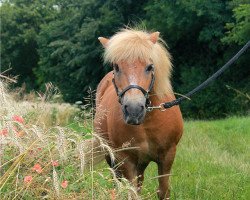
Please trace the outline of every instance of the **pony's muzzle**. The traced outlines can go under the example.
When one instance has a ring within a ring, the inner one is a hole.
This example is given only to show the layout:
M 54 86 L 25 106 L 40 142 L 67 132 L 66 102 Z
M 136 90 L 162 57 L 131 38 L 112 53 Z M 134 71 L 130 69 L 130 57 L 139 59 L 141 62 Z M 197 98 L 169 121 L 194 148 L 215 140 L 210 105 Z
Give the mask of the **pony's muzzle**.
M 145 104 L 143 104 L 139 102 L 134 102 L 129 101 L 124 104 L 122 110 L 123 110 L 124 118 L 124 119 L 127 124 L 134 125 L 138 125 L 142 123 L 144 119 L 146 111 Z

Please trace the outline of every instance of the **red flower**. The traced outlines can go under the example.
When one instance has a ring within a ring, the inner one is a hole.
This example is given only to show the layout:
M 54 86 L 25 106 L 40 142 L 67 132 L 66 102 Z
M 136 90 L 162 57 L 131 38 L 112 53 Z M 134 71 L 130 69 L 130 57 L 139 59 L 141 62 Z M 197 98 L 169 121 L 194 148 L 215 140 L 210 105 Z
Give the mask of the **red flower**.
M 23 124 L 24 122 L 24 120 L 21 116 L 15 115 L 12 117 L 12 120 Z
M 5 129 L 0 130 L 0 135 L 7 136 L 8 132 L 7 128 L 3 128 Z
M 115 200 L 116 198 L 115 190 L 113 189 L 110 190 L 111 200 Z
M 29 184 L 27 183 L 31 183 L 32 179 L 33 179 L 32 176 L 25 176 L 24 179 L 24 183 Z
M 52 166 L 56 167 L 60 166 L 59 165 L 58 161 L 52 161 Z
M 31 169 L 34 171 L 35 171 L 40 174 L 42 171 L 41 165 L 39 164 L 35 164 L 33 168 Z
M 61 183 L 61 187 L 65 189 L 66 187 L 67 189 L 68 183 L 68 182 L 69 181 L 65 180 Z

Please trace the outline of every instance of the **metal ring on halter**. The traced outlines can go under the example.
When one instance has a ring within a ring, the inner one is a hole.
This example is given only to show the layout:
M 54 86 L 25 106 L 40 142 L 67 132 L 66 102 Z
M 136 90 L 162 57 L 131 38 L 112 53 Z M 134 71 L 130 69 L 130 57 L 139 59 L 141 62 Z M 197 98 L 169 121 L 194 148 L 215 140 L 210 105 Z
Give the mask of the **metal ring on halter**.
M 147 106 L 146 111 L 149 112 L 153 111 L 154 107 L 148 107 Z
M 147 108 L 147 112 L 150 112 L 154 110 L 155 109 L 157 109 L 163 112 L 164 111 L 167 109 L 164 107 L 164 103 L 162 103 L 158 106 L 148 106 Z
M 164 107 L 164 103 L 162 103 L 158 106 L 160 107 L 160 111 L 162 111 L 162 112 L 166 111 L 166 108 Z

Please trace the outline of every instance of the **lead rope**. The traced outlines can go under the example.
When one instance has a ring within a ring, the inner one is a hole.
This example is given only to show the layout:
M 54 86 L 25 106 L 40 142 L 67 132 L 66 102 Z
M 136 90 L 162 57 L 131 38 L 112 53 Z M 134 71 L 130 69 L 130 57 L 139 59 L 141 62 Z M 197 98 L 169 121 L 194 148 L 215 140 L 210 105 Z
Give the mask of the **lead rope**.
M 160 105 L 156 106 L 152 106 L 147 108 L 147 112 L 148 110 L 149 112 L 155 109 L 159 109 L 159 110 L 163 111 L 176 105 L 179 105 L 182 101 L 187 99 L 192 96 L 192 95 L 205 88 L 219 76 L 236 61 L 249 47 L 250 45 L 250 40 L 238 51 L 239 52 L 235 55 L 223 66 L 215 73 L 206 80 L 201 84 L 195 88 L 191 91 L 179 98 L 175 100 L 169 102 L 161 103 Z

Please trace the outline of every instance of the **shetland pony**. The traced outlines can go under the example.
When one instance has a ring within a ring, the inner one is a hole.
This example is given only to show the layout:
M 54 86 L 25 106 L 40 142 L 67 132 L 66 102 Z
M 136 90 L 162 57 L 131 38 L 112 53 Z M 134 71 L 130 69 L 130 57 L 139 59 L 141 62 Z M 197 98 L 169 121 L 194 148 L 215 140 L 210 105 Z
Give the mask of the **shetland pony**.
M 155 162 L 158 166 L 159 182 L 159 188 L 157 192 L 159 199 L 169 199 L 170 195 L 169 184 L 169 174 L 175 157 L 176 147 L 182 135 L 183 129 L 183 122 L 181 113 L 178 106 L 173 107 L 164 111 L 158 110 L 147 112 L 150 105 L 158 105 L 163 102 L 175 100 L 170 81 L 172 66 L 170 59 L 170 55 L 166 48 L 163 40 L 159 38 L 159 32 L 149 33 L 131 29 L 122 29 L 109 39 L 102 37 L 98 38 L 105 50 L 104 55 L 104 59 L 105 63 L 110 63 L 113 67 L 113 71 L 109 72 L 101 81 L 97 89 L 96 102 L 96 111 L 94 123 L 95 131 L 109 142 L 112 147 L 120 149 L 128 146 L 127 150 L 120 150 L 115 155 L 116 159 L 112 161 L 108 155 L 106 158 L 108 164 L 114 168 L 118 177 L 122 176 L 127 179 L 140 190 L 143 182 L 145 169 L 151 161 Z

